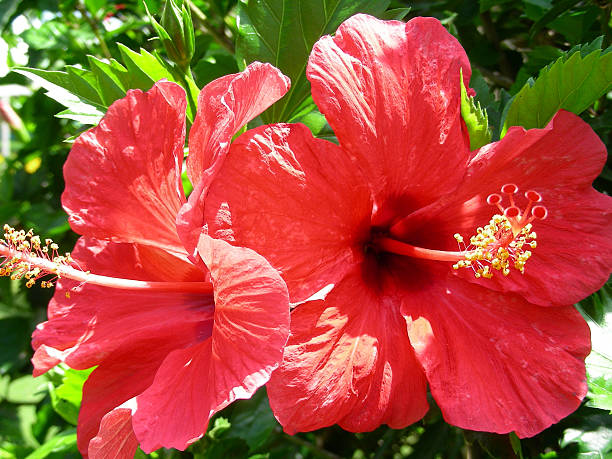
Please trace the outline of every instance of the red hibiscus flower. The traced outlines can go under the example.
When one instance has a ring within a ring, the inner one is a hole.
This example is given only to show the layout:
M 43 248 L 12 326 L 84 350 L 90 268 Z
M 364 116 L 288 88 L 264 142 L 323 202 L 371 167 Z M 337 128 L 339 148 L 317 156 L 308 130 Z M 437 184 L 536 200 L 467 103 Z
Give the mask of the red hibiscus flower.
M 59 282 L 48 311 L 49 321 L 39 325 L 33 336 L 35 376 L 43 373 L 61 361 L 78 370 L 97 366 L 85 384 L 78 426 L 79 451 L 91 457 L 132 457 L 138 443 L 146 453 L 163 446 L 183 449 L 204 434 L 210 416 L 236 399 L 251 397 L 255 390 L 267 382 L 273 369 L 279 365 L 289 329 L 288 295 L 283 281 L 264 259 L 250 249 L 235 247 L 199 232 L 196 238 L 181 241 L 176 222 L 180 210 L 186 203 L 181 180 L 185 135 L 185 94 L 177 84 L 159 81 L 149 92 L 129 91 L 125 98 L 114 103 L 98 126 L 78 137 L 63 168 L 67 187 L 61 198 L 72 228 L 82 236 L 72 253 L 75 263 L 56 261 Z M 226 76 L 210 84 L 200 93 L 198 113 L 190 134 L 190 153 L 187 164 L 188 176 L 200 191 L 212 173 L 203 170 L 223 160 L 233 135 L 245 124 L 288 91 L 288 80 L 270 65 L 255 63 L 239 74 Z M 195 196 L 187 212 L 180 217 L 185 226 L 201 196 Z
M 468 429 L 532 436 L 576 409 L 587 391 L 584 360 L 590 349 L 589 329 L 572 304 L 600 287 L 610 275 L 612 200 L 590 187 L 605 162 L 605 147 L 585 122 L 569 112 L 559 112 L 545 129 L 511 128 L 503 139 L 472 152 L 460 111 L 460 74 L 467 86 L 471 71 L 465 52 L 436 19 L 418 18 L 406 23 L 381 21 L 360 14 L 343 23 L 334 37 L 323 37 L 313 48 L 307 71 L 315 101 L 337 135 L 339 145 L 313 138 L 305 126 L 284 124 L 261 127 L 238 140 L 209 189 L 205 212 L 210 234 L 256 250 L 280 270 L 297 307 L 292 311 L 291 334 L 281 367 L 273 375 L 268 387 L 271 406 L 287 433 L 312 430 L 336 423 L 350 431 L 368 431 L 384 423 L 399 429 L 421 418 L 427 410 L 427 385 L 448 423 Z

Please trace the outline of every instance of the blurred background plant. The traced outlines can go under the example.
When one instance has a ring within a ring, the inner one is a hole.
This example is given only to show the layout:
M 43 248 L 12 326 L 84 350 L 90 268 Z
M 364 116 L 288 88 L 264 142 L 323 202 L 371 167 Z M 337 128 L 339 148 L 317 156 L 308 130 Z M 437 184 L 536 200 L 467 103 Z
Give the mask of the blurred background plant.
M 63 188 L 62 167 L 74 137 L 97 121 L 111 103 L 131 88 L 147 89 L 161 77 L 180 83 L 191 98 L 188 116 L 192 121 L 198 89 L 221 75 L 236 72 L 254 59 L 273 63 L 292 79 L 291 93 L 253 122 L 302 121 L 319 137 L 334 140 L 333 133 L 313 104 L 304 71 L 311 45 L 323 34 L 333 33 L 342 20 L 357 12 L 366 12 L 382 18 L 404 20 L 420 15 L 437 17 L 459 40 L 469 55 L 474 70 L 471 85 L 477 92 L 476 100 L 487 112 L 494 141 L 512 124 L 535 127 L 561 107 L 581 114 L 609 147 L 612 128 L 612 55 L 609 51 L 612 2 L 564 0 L 446 0 L 434 1 L 364 0 L 221 0 L 147 1 L 59 0 L 0 0 L 0 221 L 19 228 L 31 228 L 68 250 L 76 241 L 59 202 Z M 371 433 L 351 434 L 336 427 L 294 436 L 285 435 L 271 413 L 263 388 L 251 400 L 237 402 L 215 417 L 205 437 L 185 451 L 159 450 L 149 457 L 248 458 L 405 458 L 599 458 L 612 457 L 612 287 L 610 283 L 578 306 L 592 328 L 594 351 L 588 360 L 589 396 L 575 413 L 535 437 L 519 441 L 517 437 L 465 431 L 446 424 L 435 404 L 423 421 L 398 431 L 382 427 Z M 89 372 L 60 367 L 37 379 L 30 377 L 30 332 L 44 319 L 51 290 L 26 289 L 23 283 L 0 277 L 0 458 L 78 458 L 75 429 L 83 385 Z M 612 189 L 610 162 L 594 185 L 602 192 Z M 533 120 L 517 113 L 524 107 L 536 115 Z

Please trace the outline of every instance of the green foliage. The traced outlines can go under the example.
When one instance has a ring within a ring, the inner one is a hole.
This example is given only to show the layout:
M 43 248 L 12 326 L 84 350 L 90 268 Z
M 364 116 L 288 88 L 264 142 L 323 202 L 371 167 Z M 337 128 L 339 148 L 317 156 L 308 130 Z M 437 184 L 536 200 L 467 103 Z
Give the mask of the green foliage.
M 68 142 L 87 125 L 96 124 L 109 105 L 131 88 L 147 89 L 162 77 L 179 83 L 188 90 L 190 120 L 193 116 L 198 88 L 255 60 L 274 63 L 293 81 L 290 93 L 255 122 L 294 121 L 306 123 L 316 136 L 334 141 L 335 135 L 313 103 L 305 73 L 308 53 L 320 35 L 333 33 L 342 21 L 356 12 L 368 12 L 384 19 L 405 20 L 415 16 L 436 16 L 459 39 L 473 65 L 470 85 L 477 93 L 473 99 L 463 92 L 462 113 L 470 132 L 471 148 L 495 139 L 510 126 L 542 127 L 559 107 L 579 112 L 608 145 L 612 139 L 612 100 L 605 96 L 611 80 L 609 55 L 600 50 L 610 44 L 610 6 L 604 2 L 529 0 L 518 2 L 504 0 L 409 2 L 402 0 L 351 1 L 343 0 L 212 0 L 174 1 L 164 10 L 162 0 L 146 0 L 155 21 L 145 12 L 145 3 L 92 0 L 30 1 L 0 0 L 0 94 L 17 87 L 18 93 L 9 100 L 23 122 L 23 130 L 13 129 L 8 156 L 0 158 L 0 220 L 23 228 L 33 227 L 69 250 L 77 236 L 71 233 L 61 206 L 62 167 L 70 147 Z M 351 434 L 335 426 L 315 432 L 287 436 L 273 417 L 264 389 L 251 398 L 231 404 L 212 421 L 206 436 L 183 453 L 162 449 L 147 456 L 139 450 L 137 458 L 286 458 L 457 458 L 466 457 L 583 458 L 612 456 L 612 391 L 611 308 L 612 288 L 609 284 L 579 305 L 592 330 L 593 352 L 587 360 L 589 391 L 586 401 L 575 413 L 535 437 L 519 441 L 513 436 L 464 431 L 446 424 L 434 401 L 425 419 L 403 429 L 380 428 L 372 432 Z M 51 292 L 25 288 L 17 282 L 0 277 L 0 458 L 78 458 L 74 426 L 87 373 L 61 368 L 35 379 L 31 377 L 30 332 L 43 320 Z M 612 175 L 608 165 L 594 186 L 611 193 Z M 181 46 L 172 48 L 168 40 L 178 40 Z M 51 94 L 49 100 L 33 81 Z M 19 72 L 6 73 L 8 67 L 20 68 Z
M 587 405 L 612 412 L 612 283 L 608 282 L 600 291 L 593 294 L 579 305 L 579 309 L 587 321 L 591 329 L 592 350 L 586 361 L 589 390 Z
M 567 56 L 561 57 L 551 66 L 543 70 L 533 84 L 527 83 L 515 97 L 510 104 L 503 126 L 502 137 L 510 126 L 520 125 L 528 129 L 545 127 L 559 109 L 564 109 L 579 115 L 612 88 L 612 53 L 599 51 L 594 51 L 585 56 L 578 49 Z
M 121 44 L 117 44 L 125 66 L 112 58 L 109 63 L 88 55 L 90 71 L 73 66 L 67 66 L 65 71 L 48 71 L 24 67 L 13 70 L 29 77 L 49 91 L 47 95 L 69 108 L 57 116 L 76 120 L 84 124 L 96 124 L 110 104 L 116 100 L 124 97 L 128 89 L 138 89 L 147 90 L 157 81 L 164 78 L 181 84 L 180 78 L 158 55 L 154 55 L 143 49 L 138 53 Z M 195 114 L 195 101 L 188 106 L 187 116 L 192 121 Z M 189 91 L 198 92 L 194 82 L 183 82 Z
M 293 120 L 299 112 L 304 112 L 303 104 L 307 106 L 306 113 L 315 108 L 310 98 L 310 86 L 305 73 L 308 56 L 315 42 L 323 35 L 333 33 L 344 20 L 359 12 L 380 15 L 385 11 L 390 2 L 386 0 L 355 0 L 307 0 L 298 2 L 291 0 L 247 1 L 241 0 L 239 12 L 239 35 L 237 41 L 236 54 L 239 65 L 243 68 L 249 63 L 255 61 L 269 62 L 279 69 L 291 79 L 291 88 L 287 95 L 264 113 L 261 117 L 265 123 Z
M 147 12 L 149 19 L 154 27 L 168 55 L 179 67 L 184 73 L 188 68 L 195 51 L 195 38 L 190 10 L 181 2 L 180 6 L 175 3 L 174 0 L 166 0 L 162 11 L 161 24 L 156 21 L 154 17 Z
M 83 385 L 93 369 L 79 371 L 67 368 L 61 378 L 61 384 L 55 387 L 50 390 L 51 402 L 54 410 L 64 419 L 72 425 L 77 425 L 78 415 L 81 402 Z M 54 371 L 62 371 L 57 369 Z
M 492 134 L 488 122 L 488 116 L 486 110 L 482 108 L 480 102 L 467 95 L 467 92 L 463 82 L 462 71 L 460 80 L 461 88 L 461 114 L 467 128 L 470 140 L 470 149 L 475 150 L 487 144 L 491 141 Z

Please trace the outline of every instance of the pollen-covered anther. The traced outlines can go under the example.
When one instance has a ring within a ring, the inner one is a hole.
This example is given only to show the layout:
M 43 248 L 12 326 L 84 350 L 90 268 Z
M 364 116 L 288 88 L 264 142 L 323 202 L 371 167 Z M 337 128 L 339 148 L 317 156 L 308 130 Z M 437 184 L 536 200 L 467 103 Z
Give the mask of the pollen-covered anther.
M 71 266 L 72 260 L 68 253 L 64 256 L 57 254 L 59 246 L 50 239 L 46 239 L 43 246 L 40 236 L 35 235 L 31 229 L 26 232 L 22 230 L 18 231 L 5 223 L 4 228 L 4 239 L 0 239 L 0 276 L 6 276 L 14 280 L 26 279 L 25 285 L 29 288 L 35 285 L 39 279 L 41 288 L 50 288 L 54 286 L 56 280 L 59 276 L 57 272 L 60 266 Z M 41 261 L 44 267 L 40 266 Z
M 509 276 L 512 267 L 523 274 L 527 260 L 533 255 L 529 249 L 535 249 L 537 245 L 537 235 L 533 229 L 532 221 L 547 218 L 548 210 L 542 205 L 533 205 L 542 201 L 541 195 L 535 191 L 529 190 L 524 195 L 528 202 L 523 210 L 517 205 L 515 198 L 519 188 L 514 184 L 506 184 L 501 187 L 501 194 L 496 193 L 490 194 L 487 198 L 487 204 L 496 206 L 501 213 L 494 215 L 486 226 L 477 228 L 476 234 L 469 239 L 470 245 L 464 245 L 462 236 L 458 234 L 454 235 L 465 258 L 452 265 L 454 269 L 470 267 L 477 278 L 492 278 L 494 270 L 501 272 L 505 276 Z M 504 207 L 502 194 L 507 196 L 510 205 Z

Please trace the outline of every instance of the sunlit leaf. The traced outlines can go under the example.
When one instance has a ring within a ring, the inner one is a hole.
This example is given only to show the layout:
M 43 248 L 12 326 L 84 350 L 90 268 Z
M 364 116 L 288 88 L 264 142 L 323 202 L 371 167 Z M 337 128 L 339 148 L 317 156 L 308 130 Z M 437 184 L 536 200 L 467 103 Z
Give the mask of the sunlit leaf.
M 45 396 L 47 391 L 46 387 L 47 381 L 43 378 L 34 378 L 29 375 L 25 375 L 10 382 L 7 389 L 6 396 L 6 400 L 11 403 L 22 404 L 31 404 L 40 402 Z
M 612 285 L 609 281 L 604 287 L 580 304 L 579 309 L 587 321 L 591 330 L 592 351 L 586 360 L 588 384 L 589 384 L 588 405 L 612 412 Z
M 51 456 L 55 457 L 59 457 L 60 453 L 64 458 L 73 457 L 79 457 L 76 441 L 76 433 L 72 430 L 67 430 L 53 437 L 35 450 L 35 451 L 26 457 L 26 459 L 43 459 Z
M 461 77 L 461 114 L 467 128 L 470 140 L 470 149 L 475 150 L 487 144 L 491 141 L 492 134 L 489 127 L 487 111 L 481 107 L 480 102 L 476 101 L 473 97 L 468 96 L 463 81 L 463 77 Z
M 237 40 L 236 55 L 238 63 L 241 68 L 254 61 L 270 62 L 291 79 L 291 88 L 286 96 L 261 115 L 265 123 L 290 120 L 293 116 L 294 112 L 310 95 L 310 86 L 305 74 L 308 57 L 314 43 L 323 35 L 333 33 L 344 20 L 359 12 L 380 15 L 385 11 L 390 2 L 386 0 L 313 0 L 296 1 L 292 0 L 261 0 L 248 2 L 241 0 L 239 4 L 239 35 Z
M 83 385 L 87 379 L 89 375 L 93 370 L 93 369 L 77 371 L 79 370 L 67 369 L 62 378 L 62 383 L 50 391 L 52 405 L 55 411 L 67 421 L 73 425 L 77 424 L 79 410 L 81 402 Z
M 527 83 L 514 98 L 506 114 L 502 132 L 502 137 L 510 126 L 522 126 L 528 129 L 545 127 L 559 109 L 564 109 L 577 114 L 581 113 L 612 88 L 612 52 L 595 51 L 583 57 L 581 52 L 575 52 L 568 58 L 561 57 L 555 63 L 543 70 L 533 84 Z

